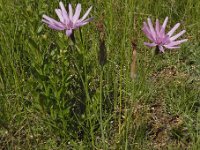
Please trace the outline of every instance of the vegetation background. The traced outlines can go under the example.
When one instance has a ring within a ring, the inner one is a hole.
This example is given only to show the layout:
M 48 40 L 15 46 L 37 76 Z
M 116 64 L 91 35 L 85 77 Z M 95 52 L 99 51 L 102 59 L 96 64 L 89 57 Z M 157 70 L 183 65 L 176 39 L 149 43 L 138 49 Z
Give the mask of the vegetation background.
M 0 149 L 79 149 L 175 149 L 200 149 L 200 18 L 200 0 L 194 0 L 86 0 L 74 1 L 63 0 L 65 5 L 71 3 L 74 7 L 78 2 L 82 4 L 82 14 L 92 5 L 94 7 L 89 15 L 95 18 L 93 22 L 79 30 L 75 30 L 76 44 L 74 46 L 64 33 L 51 30 L 41 22 L 43 14 L 57 18 L 54 9 L 58 8 L 59 0 L 0 0 Z M 143 21 L 150 17 L 154 20 L 158 17 L 162 23 L 167 15 L 169 17 L 168 30 L 178 22 L 182 23 L 179 30 L 187 29 L 187 33 L 183 36 L 189 41 L 181 45 L 180 49 L 171 51 L 167 50 L 164 54 L 154 55 L 154 50 L 144 46 L 143 42 L 148 40 L 141 30 Z M 130 68 L 133 48 L 131 43 L 136 44 L 137 58 L 137 76 L 133 81 L 130 77 Z

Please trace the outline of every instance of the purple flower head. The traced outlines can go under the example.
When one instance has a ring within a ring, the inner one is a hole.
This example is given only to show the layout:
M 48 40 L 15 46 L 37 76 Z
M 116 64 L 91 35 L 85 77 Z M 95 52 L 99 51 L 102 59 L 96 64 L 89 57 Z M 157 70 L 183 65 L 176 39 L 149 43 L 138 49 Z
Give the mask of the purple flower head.
M 155 26 L 154 28 L 152 22 L 150 18 L 147 19 L 147 24 L 145 21 L 143 24 L 143 31 L 147 37 L 152 43 L 146 43 L 146 42 L 143 44 L 149 47 L 156 47 L 158 48 L 160 52 L 164 52 L 164 47 L 168 49 L 172 49 L 181 48 L 178 46 L 182 43 L 187 41 L 187 39 L 179 40 L 175 40 L 178 38 L 183 35 L 186 31 L 184 30 L 175 35 L 173 35 L 176 30 L 177 30 L 180 25 L 180 23 L 177 23 L 166 35 L 165 30 L 168 20 L 168 18 L 167 16 L 163 23 L 161 26 L 158 19 L 157 18 Z
M 69 12 L 67 12 L 62 2 L 60 2 L 59 5 L 60 5 L 60 9 L 55 9 L 55 11 L 60 21 L 57 21 L 54 19 L 45 15 L 43 15 L 43 17 L 42 21 L 48 25 L 48 27 L 49 27 L 56 30 L 66 30 L 66 34 L 69 38 L 72 35 L 73 31 L 73 30 L 85 25 L 91 21 L 92 21 L 93 18 L 90 18 L 86 19 L 90 12 L 92 8 L 91 6 L 87 11 L 83 16 L 83 17 L 79 19 L 81 11 L 81 4 L 77 4 L 74 15 L 73 12 L 73 10 L 71 4 L 68 5 L 69 9 Z

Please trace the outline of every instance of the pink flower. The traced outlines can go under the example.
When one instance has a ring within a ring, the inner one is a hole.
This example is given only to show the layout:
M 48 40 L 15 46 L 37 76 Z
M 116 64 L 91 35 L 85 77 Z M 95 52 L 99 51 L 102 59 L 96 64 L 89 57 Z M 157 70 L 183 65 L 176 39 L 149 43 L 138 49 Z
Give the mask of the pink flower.
M 177 30 L 180 25 L 180 23 L 177 23 L 166 35 L 165 30 L 168 21 L 168 17 L 167 16 L 162 25 L 162 27 L 160 24 L 158 18 L 156 21 L 155 27 L 153 27 L 152 22 L 150 18 L 147 19 L 147 24 L 145 21 L 143 24 L 143 31 L 147 37 L 152 43 L 146 43 L 146 42 L 143 44 L 149 47 L 156 47 L 158 48 L 160 52 L 164 52 L 164 47 L 168 49 L 172 49 L 181 48 L 178 46 L 182 43 L 187 41 L 187 39 L 179 40 L 175 40 L 177 39 L 185 33 L 186 31 L 184 30 L 173 36 L 174 32 Z
M 91 6 L 87 11 L 83 16 L 83 17 L 79 19 L 81 10 L 81 4 L 77 4 L 74 15 L 73 14 L 73 10 L 71 4 L 68 5 L 69 9 L 69 14 L 66 10 L 62 2 L 60 2 L 59 5 L 60 5 L 60 9 L 55 9 L 55 11 L 60 21 L 57 21 L 54 19 L 45 15 L 43 15 L 43 17 L 42 21 L 48 25 L 48 27 L 49 27 L 56 30 L 66 30 L 66 34 L 69 38 L 72 35 L 73 31 L 73 30 L 85 25 L 91 21 L 92 21 L 93 18 L 86 19 L 90 12 L 92 8 Z

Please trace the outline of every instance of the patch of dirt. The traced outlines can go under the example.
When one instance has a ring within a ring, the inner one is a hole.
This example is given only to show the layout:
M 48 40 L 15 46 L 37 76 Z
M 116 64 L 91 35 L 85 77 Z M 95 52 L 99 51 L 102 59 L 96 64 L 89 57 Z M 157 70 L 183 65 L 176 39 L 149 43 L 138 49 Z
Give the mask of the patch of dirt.
M 184 79 L 186 79 L 190 76 L 189 75 L 183 72 L 179 72 L 177 68 L 175 67 L 177 66 L 167 66 L 169 67 L 165 67 L 159 70 L 152 75 L 152 79 L 157 82 L 161 81 L 162 80 L 168 80 L 168 82 L 173 81 L 174 81 L 176 78 L 178 83 L 179 82 Z
M 184 124 L 183 118 L 180 117 L 182 116 L 177 115 L 173 115 L 168 112 L 165 110 L 165 106 L 163 103 L 160 102 L 150 105 L 149 113 L 150 117 L 148 123 L 148 130 L 147 135 L 150 142 L 149 146 L 155 149 L 167 149 L 168 147 L 169 146 L 184 149 L 188 147 L 189 146 L 190 138 L 188 134 L 187 133 L 187 129 Z
M 144 128 L 141 130 L 146 130 L 146 134 L 143 136 L 146 136 L 148 145 L 143 144 L 144 148 L 148 148 L 156 150 L 168 149 L 169 148 L 183 149 L 187 149 L 190 147 L 190 143 L 191 139 L 183 119 L 180 115 L 176 114 L 172 114 L 166 110 L 166 105 L 162 102 L 158 102 L 150 104 L 145 104 L 140 102 L 135 104 L 134 103 L 133 120 L 133 127 L 136 129 Z M 130 141 L 134 140 L 135 135 L 132 132 L 129 136 Z M 140 130 L 137 134 L 141 134 Z M 145 126 L 145 128 L 142 127 Z

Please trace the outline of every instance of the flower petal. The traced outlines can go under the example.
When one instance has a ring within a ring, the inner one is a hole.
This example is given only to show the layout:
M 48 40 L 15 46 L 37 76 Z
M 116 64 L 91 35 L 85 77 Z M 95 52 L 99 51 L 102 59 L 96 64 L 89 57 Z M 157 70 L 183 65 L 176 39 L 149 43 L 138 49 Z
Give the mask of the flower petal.
M 171 41 L 173 41 L 180 37 L 181 36 L 187 31 L 184 30 L 182 31 L 170 38 Z
M 70 37 L 73 31 L 71 30 L 73 29 L 68 29 L 70 30 L 66 30 L 66 34 L 69 38 Z
M 180 40 L 172 42 L 166 45 L 170 47 L 171 47 L 175 46 L 180 45 L 180 44 L 185 42 L 189 40 L 187 39 L 182 39 L 184 40 Z
M 152 36 L 155 41 L 156 39 L 156 35 L 152 22 L 150 18 L 147 19 L 148 23 Z
M 161 36 L 164 36 L 165 34 L 165 29 L 168 21 L 168 17 L 166 17 L 161 28 L 160 32 Z
M 63 27 L 59 25 L 53 24 L 50 23 L 45 20 L 42 20 L 42 22 L 46 23 L 48 26 L 49 27 L 56 30 L 64 30 L 65 29 L 64 25 Z
M 57 30 L 64 30 L 66 28 L 63 27 L 62 29 L 62 27 L 51 24 L 52 25 L 48 25 L 49 28 Z
M 158 37 L 160 34 L 160 24 L 158 19 L 156 19 L 156 33 Z
M 92 8 L 92 5 L 86 12 L 80 20 L 81 21 L 85 20 L 86 18 L 89 14 Z
M 146 22 L 143 22 L 143 29 L 142 29 L 145 34 L 149 40 L 153 41 L 151 42 L 156 42 L 156 39 L 155 41 L 150 30 Z
M 80 22 L 78 19 L 78 22 L 74 25 L 75 27 L 76 28 L 77 28 L 85 25 L 92 21 L 94 18 L 92 17 L 93 18 L 89 18 L 85 20 Z
M 146 22 L 143 22 L 143 29 L 141 29 L 147 31 L 147 33 L 151 34 L 150 30 Z
M 160 51 L 160 52 L 164 53 L 164 49 L 163 46 L 158 46 Z
M 168 21 L 168 17 L 166 17 L 163 23 L 162 27 L 165 29 Z
M 171 37 L 173 33 L 177 30 L 180 25 L 180 23 L 178 23 L 166 34 L 169 35 Z
M 65 8 L 63 3 L 61 1 L 59 4 L 61 9 L 63 18 L 65 21 L 65 23 L 68 23 L 69 21 L 69 17 L 67 12 Z
M 170 49 L 177 49 L 181 47 L 176 46 L 172 46 L 172 47 L 165 45 L 164 46 L 165 48 Z
M 77 23 L 75 22 L 79 19 L 81 10 L 81 4 L 77 4 L 74 16 L 73 17 L 73 23 Z
M 58 22 L 56 20 L 46 15 L 44 15 L 42 16 L 43 20 L 45 20 L 49 22 L 49 23 Z
M 170 42 L 170 39 L 168 35 L 166 35 L 162 40 L 162 44 L 165 44 Z
M 153 41 L 151 42 L 156 42 L 153 38 L 151 33 L 149 32 L 148 32 L 147 28 L 144 28 L 142 29 L 145 34 L 149 40 Z
M 144 42 L 144 46 L 145 45 L 149 47 L 154 47 L 158 45 L 154 43 L 150 43 Z
M 69 9 L 69 18 L 72 22 L 73 16 L 73 12 L 72 5 L 70 4 L 68 5 Z
M 42 22 L 46 23 L 47 24 L 52 26 L 56 26 L 63 30 L 65 29 L 63 28 L 65 28 L 63 24 L 59 22 L 52 18 L 45 15 L 41 16 L 43 17 Z
M 61 22 L 64 22 L 64 19 L 62 15 L 62 11 L 59 9 L 55 9 L 55 11 Z

